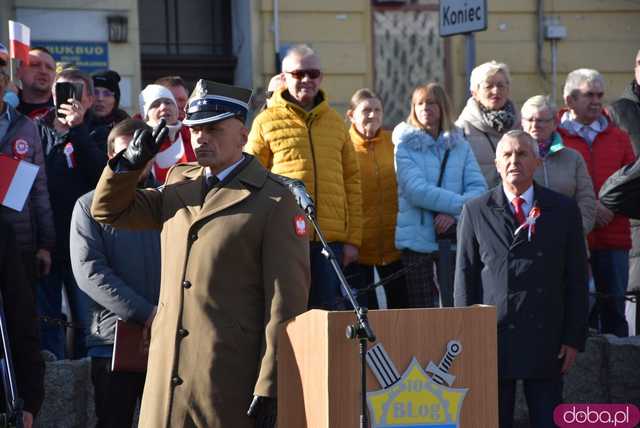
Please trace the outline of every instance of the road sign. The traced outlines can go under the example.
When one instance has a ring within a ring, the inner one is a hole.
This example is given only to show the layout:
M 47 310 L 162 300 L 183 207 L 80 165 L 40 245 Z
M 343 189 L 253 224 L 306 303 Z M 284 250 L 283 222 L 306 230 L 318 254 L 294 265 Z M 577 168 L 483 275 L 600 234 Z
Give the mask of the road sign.
M 487 0 L 440 0 L 440 8 L 439 31 L 441 37 L 487 30 Z

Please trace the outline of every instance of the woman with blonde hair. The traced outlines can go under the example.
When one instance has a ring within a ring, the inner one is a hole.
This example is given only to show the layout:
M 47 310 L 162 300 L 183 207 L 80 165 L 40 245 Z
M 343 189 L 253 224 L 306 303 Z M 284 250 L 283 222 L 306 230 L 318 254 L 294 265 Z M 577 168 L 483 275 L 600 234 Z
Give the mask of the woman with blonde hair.
M 411 101 L 411 112 L 406 121 L 397 125 L 393 132 L 392 139 L 395 146 L 395 157 L 398 186 L 399 209 L 396 230 L 396 247 L 402 251 L 402 259 L 406 269 L 409 307 L 435 307 L 438 293 L 436 287 L 433 264 L 440 256 L 439 241 L 455 242 L 455 223 L 465 201 L 481 194 L 486 190 L 486 184 L 474 155 L 462 132 L 452 124 L 449 100 L 442 86 L 437 83 L 430 83 L 414 89 Z M 440 299 L 443 306 L 453 306 L 453 277 L 455 257 L 450 256 L 447 265 L 439 264 Z M 449 275 L 443 275 L 443 269 L 449 270 Z
M 359 160 L 361 177 L 363 214 L 363 233 L 358 262 L 347 266 L 346 273 L 352 286 L 359 289 L 363 289 L 374 281 L 374 267 L 384 284 L 388 309 L 406 308 L 406 287 L 400 253 L 395 247 L 394 239 L 397 211 L 397 186 L 394 165 L 394 149 L 389 131 L 382 129 L 383 113 L 382 104 L 378 96 L 369 89 L 363 88 L 353 94 L 347 116 L 351 124 L 349 134 Z M 358 299 L 361 304 L 371 309 L 379 308 L 374 290 L 367 290 Z
M 473 150 L 489 188 L 493 188 L 501 182 L 494 163 L 495 158 L 496 144 L 505 133 L 512 129 L 520 129 L 520 120 L 515 105 L 510 98 L 510 91 L 511 79 L 508 65 L 493 60 L 482 64 L 473 69 L 470 78 L 470 88 L 471 96 L 455 124 L 462 129 Z

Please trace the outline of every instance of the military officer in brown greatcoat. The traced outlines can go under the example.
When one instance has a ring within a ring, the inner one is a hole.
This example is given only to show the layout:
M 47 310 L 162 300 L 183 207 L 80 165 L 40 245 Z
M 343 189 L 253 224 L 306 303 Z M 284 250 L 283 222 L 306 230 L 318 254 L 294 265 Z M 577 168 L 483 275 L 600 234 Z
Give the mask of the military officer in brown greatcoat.
M 278 324 L 305 311 L 309 287 L 309 249 L 302 214 L 288 190 L 253 158 L 242 151 L 248 135 L 244 122 L 248 108 L 249 90 L 200 80 L 189 100 L 185 125 L 189 127 L 198 163 L 177 165 L 170 170 L 163 190 L 135 190 L 139 172 L 157 151 L 157 142 L 163 139 L 166 129 L 162 123 L 151 132 L 138 133 L 128 148 L 113 158 L 103 172 L 93 200 L 92 214 L 99 222 L 135 229 L 154 228 L 162 230 L 162 281 L 157 313 L 152 324 L 148 369 L 141 410 L 140 427 L 202 427 L 215 428 L 271 426 L 275 423 L 276 337 Z M 250 403 L 252 416 L 246 416 Z

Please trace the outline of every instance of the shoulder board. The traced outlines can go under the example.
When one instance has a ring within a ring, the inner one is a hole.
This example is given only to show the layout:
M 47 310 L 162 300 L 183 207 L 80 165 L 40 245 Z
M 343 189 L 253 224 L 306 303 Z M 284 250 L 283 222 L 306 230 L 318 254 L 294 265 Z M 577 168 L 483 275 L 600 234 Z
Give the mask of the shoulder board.
M 273 181 L 283 186 L 283 187 L 287 187 L 288 184 L 291 180 L 291 178 L 273 173 L 269 171 L 268 170 L 267 175 L 272 181 Z

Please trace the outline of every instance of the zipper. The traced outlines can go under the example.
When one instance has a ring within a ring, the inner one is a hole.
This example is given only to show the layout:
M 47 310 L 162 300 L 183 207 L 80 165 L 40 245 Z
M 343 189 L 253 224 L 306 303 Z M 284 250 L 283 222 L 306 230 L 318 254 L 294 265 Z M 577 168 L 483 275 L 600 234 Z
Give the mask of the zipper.
M 311 129 L 313 121 L 313 116 L 311 116 L 309 122 L 307 122 L 308 135 L 311 152 L 312 161 L 313 169 L 313 180 L 314 186 L 313 199 L 317 207 L 319 206 L 318 199 L 317 194 L 318 196 L 318 188 L 317 169 L 315 153 L 314 147 L 312 139 L 312 133 Z M 313 236 L 314 240 L 317 238 L 315 230 Z
M 383 260 L 382 261 L 384 265 L 384 240 L 383 236 L 384 232 L 383 227 L 383 213 L 382 215 L 384 199 L 383 194 L 383 190 L 381 184 L 380 167 L 377 161 L 374 143 L 370 142 L 370 146 L 373 158 L 374 172 L 376 179 L 378 198 L 378 203 L 377 208 L 379 221 L 377 231 L 378 229 L 378 250 L 379 260 Z
M 543 159 L 543 167 L 545 183 L 545 187 L 549 187 L 548 177 L 547 166 L 547 160 L 548 156 Z

